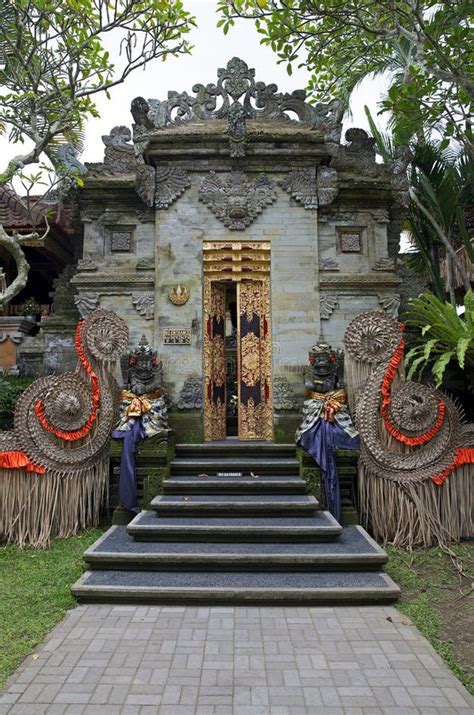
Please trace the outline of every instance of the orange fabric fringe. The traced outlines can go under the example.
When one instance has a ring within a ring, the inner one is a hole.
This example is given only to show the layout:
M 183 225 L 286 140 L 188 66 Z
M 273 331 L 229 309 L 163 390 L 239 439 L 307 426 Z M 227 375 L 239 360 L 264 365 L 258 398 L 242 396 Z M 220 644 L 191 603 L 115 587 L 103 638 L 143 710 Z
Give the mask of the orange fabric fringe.
M 76 351 L 84 369 L 90 377 L 92 385 L 93 406 L 89 417 L 87 421 L 81 429 L 73 431 L 62 431 L 57 429 L 50 424 L 47 419 L 44 410 L 44 405 L 42 400 L 38 401 L 35 406 L 35 412 L 43 428 L 55 434 L 57 437 L 66 441 L 75 441 L 84 437 L 89 433 L 96 419 L 100 401 L 100 390 L 97 376 L 92 369 L 83 351 L 80 338 L 81 336 L 82 321 L 80 321 L 76 329 L 75 340 Z
M 7 452 L 0 452 L 0 469 L 24 469 L 28 472 L 35 472 L 41 474 L 45 473 L 46 469 L 45 468 L 35 464 L 30 460 L 24 452 L 20 451 L 11 451 Z
M 451 465 L 438 475 L 432 478 L 437 485 L 442 485 L 448 476 L 457 468 L 466 464 L 474 464 L 474 447 L 468 447 L 464 448 L 460 448 L 456 449 L 456 455 Z
M 399 431 L 391 421 L 389 415 L 389 409 L 391 401 L 391 389 L 392 383 L 401 361 L 403 358 L 405 345 L 403 337 L 398 346 L 391 359 L 383 380 L 381 391 L 382 397 L 381 413 L 383 417 L 386 430 L 392 437 L 405 444 L 412 447 L 424 444 L 432 439 L 440 429 L 444 421 L 446 408 L 443 400 L 439 400 L 437 420 L 431 429 L 424 433 L 415 437 L 408 436 Z

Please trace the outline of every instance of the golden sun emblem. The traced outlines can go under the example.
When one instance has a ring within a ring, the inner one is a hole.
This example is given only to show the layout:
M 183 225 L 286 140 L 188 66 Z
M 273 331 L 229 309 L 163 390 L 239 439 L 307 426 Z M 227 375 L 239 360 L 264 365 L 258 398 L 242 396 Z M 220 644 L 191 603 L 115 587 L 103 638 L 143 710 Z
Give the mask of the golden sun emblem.
M 168 297 L 171 303 L 175 305 L 184 305 L 189 299 L 189 290 L 185 286 L 179 285 L 172 287 L 168 293 Z

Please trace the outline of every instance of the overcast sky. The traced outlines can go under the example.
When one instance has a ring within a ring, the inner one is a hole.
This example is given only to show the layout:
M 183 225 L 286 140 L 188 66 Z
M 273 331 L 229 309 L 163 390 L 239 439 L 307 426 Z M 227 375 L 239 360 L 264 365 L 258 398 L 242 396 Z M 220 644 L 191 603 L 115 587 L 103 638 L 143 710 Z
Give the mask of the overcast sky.
M 101 117 L 88 122 L 86 129 L 86 143 L 82 161 L 101 161 L 103 154 L 102 134 L 108 134 L 115 125 L 131 125 L 130 103 L 133 98 L 140 95 L 149 98 L 166 99 L 168 90 L 187 91 L 191 93 L 193 85 L 198 82 L 205 84 L 217 81 L 217 67 L 225 66 L 231 57 L 238 56 L 256 70 L 256 80 L 276 83 L 282 92 L 305 88 L 310 74 L 304 69 L 294 69 L 292 77 L 288 76 L 285 67 L 277 64 L 277 59 L 270 48 L 260 45 L 260 37 L 251 21 L 237 21 L 235 26 L 225 37 L 221 29 L 216 28 L 216 2 L 205 0 L 184 0 L 184 4 L 196 17 L 198 27 L 188 36 L 194 47 L 192 55 L 169 59 L 165 62 L 156 59 L 143 70 L 139 70 L 128 78 L 124 84 L 113 89 L 110 101 L 104 96 L 99 96 L 97 103 Z M 345 127 L 354 126 L 368 128 L 364 112 L 364 104 L 369 105 L 374 116 L 376 105 L 384 89 L 383 80 L 366 81 L 357 92 L 352 103 L 352 117 L 346 118 Z M 2 163 L 10 157 L 23 152 L 25 147 L 7 145 L 4 139 L 0 144 Z

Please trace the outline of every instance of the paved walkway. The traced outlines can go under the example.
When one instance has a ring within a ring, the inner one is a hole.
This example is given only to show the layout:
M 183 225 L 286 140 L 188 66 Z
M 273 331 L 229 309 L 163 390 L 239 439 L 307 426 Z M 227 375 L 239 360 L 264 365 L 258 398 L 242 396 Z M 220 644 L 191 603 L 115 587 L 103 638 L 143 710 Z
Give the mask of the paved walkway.
M 10 681 L 0 704 L 0 713 L 12 715 L 166 715 L 218 715 L 278 715 L 308 713 L 326 715 L 457 715 L 474 713 L 474 701 L 407 618 L 391 607 L 305 607 L 297 608 L 88 606 L 77 607 L 55 628 L 44 645 L 28 657 Z

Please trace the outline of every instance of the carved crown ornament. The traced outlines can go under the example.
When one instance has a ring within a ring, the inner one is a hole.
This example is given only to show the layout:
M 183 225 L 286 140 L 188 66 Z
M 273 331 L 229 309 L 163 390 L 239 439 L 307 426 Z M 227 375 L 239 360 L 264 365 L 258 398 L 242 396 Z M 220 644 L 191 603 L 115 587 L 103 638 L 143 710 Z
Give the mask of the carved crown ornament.
M 190 296 L 189 289 L 185 286 L 178 284 L 177 286 L 173 286 L 168 292 L 168 297 L 170 301 L 173 305 L 180 306 L 186 304 L 188 301 Z
M 244 230 L 263 210 L 267 206 L 274 202 L 277 197 L 273 182 L 263 173 L 252 179 L 248 177 L 242 172 L 233 172 L 225 177 L 216 176 L 215 172 L 210 172 L 203 180 L 199 190 L 199 198 L 216 216 L 223 224 L 231 230 Z
M 132 113 L 136 126 L 148 130 L 158 129 L 195 120 L 228 120 L 230 115 L 233 125 L 235 118 L 235 104 L 244 109 L 240 116 L 240 121 L 247 119 L 283 122 L 296 122 L 315 130 L 322 130 L 327 140 L 339 143 L 342 125 L 343 107 L 341 100 L 333 100 L 326 104 L 320 103 L 313 106 L 306 101 L 306 91 L 296 90 L 290 93 L 279 93 L 277 85 L 255 81 L 255 69 L 251 68 L 241 59 L 235 57 L 228 62 L 226 67 L 217 69 L 217 84 L 195 84 L 192 89 L 194 96 L 185 92 L 170 91 L 166 100 L 151 99 L 147 101 L 141 97 L 137 97 L 132 103 Z

